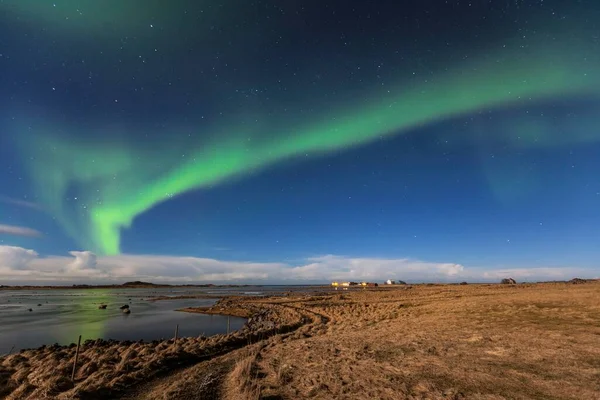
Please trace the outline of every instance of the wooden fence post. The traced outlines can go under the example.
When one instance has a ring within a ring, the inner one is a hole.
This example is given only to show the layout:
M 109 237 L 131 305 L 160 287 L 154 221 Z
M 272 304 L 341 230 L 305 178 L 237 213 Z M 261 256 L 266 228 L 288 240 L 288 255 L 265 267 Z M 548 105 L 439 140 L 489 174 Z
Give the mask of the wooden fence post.
M 176 342 L 178 338 L 178 330 L 179 326 L 177 323 L 175 331 L 175 336 L 174 341 Z
M 78 342 L 76 350 L 75 358 L 74 360 L 72 373 L 71 378 L 72 382 L 74 379 L 75 373 L 78 360 L 79 353 L 81 340 L 81 335 L 79 335 Z

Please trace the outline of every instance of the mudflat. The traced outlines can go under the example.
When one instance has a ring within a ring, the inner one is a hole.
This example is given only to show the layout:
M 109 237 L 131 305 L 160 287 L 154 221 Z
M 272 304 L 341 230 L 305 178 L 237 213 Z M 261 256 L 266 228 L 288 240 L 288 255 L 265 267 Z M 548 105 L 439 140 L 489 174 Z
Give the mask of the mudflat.
M 147 343 L 131 342 L 89 343 L 82 348 L 74 382 L 70 378 L 75 349 L 71 347 L 45 348 L 25 351 L 0 359 L 0 394 L 12 399 L 43 398 L 212 399 L 550 399 L 600 399 L 600 281 L 588 281 L 580 284 L 562 283 L 487 285 L 404 285 L 391 288 L 363 289 L 271 297 L 230 297 L 222 300 L 204 312 L 229 314 L 250 317 L 244 329 L 230 334 Z

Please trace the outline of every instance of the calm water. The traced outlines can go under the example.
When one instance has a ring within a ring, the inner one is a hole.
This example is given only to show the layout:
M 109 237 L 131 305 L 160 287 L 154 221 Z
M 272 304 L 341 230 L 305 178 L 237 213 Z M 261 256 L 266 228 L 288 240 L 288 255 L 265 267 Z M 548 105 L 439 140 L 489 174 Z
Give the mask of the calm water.
M 82 341 L 87 339 L 150 340 L 173 337 L 176 325 L 179 324 L 179 336 L 211 335 L 227 332 L 227 317 L 185 313 L 173 311 L 177 308 L 207 306 L 214 304 L 215 299 L 182 299 L 151 302 L 148 298 L 158 296 L 177 296 L 204 293 L 209 291 L 177 289 L 103 289 L 24 291 L 0 291 L 0 354 L 25 348 L 31 348 L 53 343 L 66 344 L 77 342 L 78 336 L 82 334 Z M 231 317 L 230 321 L 232 330 L 240 329 L 244 323 L 244 319 Z M 131 314 L 124 315 L 119 308 L 123 304 L 130 304 Z M 97 309 L 100 304 L 108 304 L 107 310 Z M 249 288 L 249 292 L 261 292 L 256 288 Z M 220 290 L 210 290 L 214 295 Z M 246 290 L 242 289 L 237 292 L 243 294 Z

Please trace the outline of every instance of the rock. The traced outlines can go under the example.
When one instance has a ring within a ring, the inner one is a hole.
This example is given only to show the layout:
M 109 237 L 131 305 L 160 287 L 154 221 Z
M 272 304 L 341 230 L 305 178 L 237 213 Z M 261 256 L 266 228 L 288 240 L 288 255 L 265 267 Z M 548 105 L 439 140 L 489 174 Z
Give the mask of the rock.
M 122 310 L 129 309 L 129 305 L 125 304 L 126 305 L 123 305 L 119 308 Z
M 461 285 L 468 285 L 468 283 L 464 281 L 459 284 Z
M 501 284 L 516 284 L 517 282 L 512 278 L 504 278 L 506 279 L 502 279 Z
M 30 308 L 27 310 L 30 312 L 34 311 Z
M 98 307 L 100 309 L 106 309 L 107 307 L 108 306 L 103 304 Z
M 125 314 L 130 314 L 130 312 L 131 312 L 129 308 L 126 308 L 122 309 L 122 312 Z
M 42 304 L 37 304 L 38 307 L 42 306 Z

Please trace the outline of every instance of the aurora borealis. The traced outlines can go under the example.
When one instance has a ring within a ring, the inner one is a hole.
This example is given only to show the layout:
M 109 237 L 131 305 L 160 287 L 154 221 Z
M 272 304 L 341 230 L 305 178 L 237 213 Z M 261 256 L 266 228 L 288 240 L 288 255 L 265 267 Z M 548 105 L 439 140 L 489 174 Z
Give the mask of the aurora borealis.
M 194 199 L 231 190 L 222 206 L 239 208 L 239 199 L 256 195 L 246 185 L 261 187 L 265 197 L 247 215 L 263 228 L 281 235 L 289 216 L 278 221 L 259 207 L 275 207 L 283 216 L 297 211 L 293 197 L 276 199 L 283 190 L 268 175 L 283 167 L 289 176 L 277 178 L 291 183 L 313 166 L 321 166 L 298 182 L 315 182 L 308 190 L 323 194 L 323 203 L 310 196 L 317 213 L 323 214 L 339 195 L 328 188 L 350 179 L 352 172 L 318 173 L 322 166 L 353 161 L 352 171 L 379 168 L 368 153 L 403 154 L 427 141 L 448 146 L 423 151 L 414 168 L 400 160 L 386 165 L 386 185 L 360 177 L 361 186 L 379 188 L 358 206 L 340 206 L 347 218 L 363 212 L 369 227 L 357 220 L 355 228 L 375 237 L 383 220 L 393 226 L 384 235 L 403 238 L 400 229 L 422 231 L 430 228 L 440 232 L 470 213 L 448 203 L 412 198 L 413 206 L 396 205 L 415 217 L 399 218 L 400 210 L 382 212 L 377 196 L 396 199 L 399 188 L 408 187 L 405 173 L 425 174 L 428 159 L 450 162 L 438 174 L 424 175 L 423 186 L 444 186 L 453 170 L 471 184 L 464 197 L 481 198 L 481 216 L 508 212 L 506 207 L 519 207 L 518 215 L 534 215 L 526 210 L 550 192 L 563 193 L 573 185 L 589 188 L 590 201 L 572 195 L 582 212 L 592 213 L 599 199 L 598 179 L 590 176 L 597 155 L 600 94 L 600 31 L 594 21 L 599 9 L 592 2 L 524 1 L 442 2 L 426 6 L 413 1 L 403 5 L 308 1 L 210 4 L 206 2 L 112 2 L 100 11 L 93 1 L 3 1 L 0 6 L 5 12 L 2 35 L 18 38 L 1 54 L 5 77 L 1 89 L 11 99 L 4 102 L 2 140 L 6 177 L 0 194 L 19 199 L 34 199 L 52 220 L 43 229 L 67 234 L 61 242 L 107 256 L 136 251 L 155 252 L 139 244 L 127 249 L 121 236 L 126 232 L 138 232 L 140 218 L 152 219 L 156 209 L 173 216 L 181 212 L 197 223 L 203 238 L 221 237 L 215 245 L 232 248 L 244 241 L 220 240 L 241 223 Z M 577 163 L 588 166 L 580 175 L 548 182 L 548 176 L 567 152 L 588 151 Z M 524 231 L 514 220 L 499 230 L 495 218 L 482 218 L 476 231 Z M 290 238 L 302 231 L 311 236 L 320 229 L 317 217 L 301 226 L 289 223 Z M 169 237 L 180 235 L 176 226 L 165 227 L 158 218 L 154 229 Z M 347 230 L 347 223 L 340 223 L 324 240 Z M 410 249 L 413 244 L 399 238 L 392 248 Z M 575 209 L 563 203 L 560 210 L 544 210 L 545 216 Z M 390 248 L 366 245 L 368 253 L 382 251 L 389 256 Z M 461 245 L 467 248 L 477 243 L 475 231 Z M 493 252 L 505 252 L 490 242 L 484 245 Z M 543 237 L 557 239 L 558 226 Z M 277 259 L 264 245 L 263 258 Z M 27 216 L 17 225 L 31 225 Z M 291 246 L 290 254 L 306 251 Z M 433 218 L 425 208 L 438 210 Z M 303 205 L 302 214 L 310 213 L 310 207 Z

